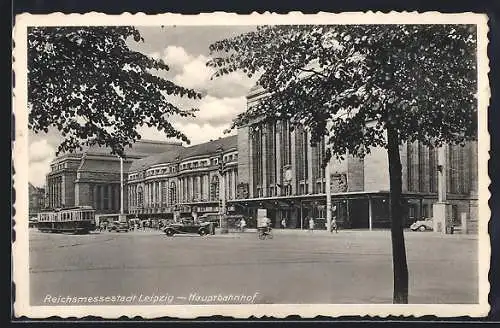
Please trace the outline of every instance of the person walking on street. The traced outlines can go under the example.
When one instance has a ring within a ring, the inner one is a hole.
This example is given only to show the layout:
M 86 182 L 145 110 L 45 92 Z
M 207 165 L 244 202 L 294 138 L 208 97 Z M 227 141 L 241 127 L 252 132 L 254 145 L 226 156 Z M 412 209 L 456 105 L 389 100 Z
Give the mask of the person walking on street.
M 334 229 L 337 234 L 338 232 L 338 227 L 336 218 L 335 215 L 332 219 L 332 223 L 330 224 L 332 224 L 331 228 L 331 232 L 333 232 Z
M 265 222 L 267 228 L 267 232 L 270 233 L 272 228 L 272 222 L 270 218 L 266 217 Z
M 283 218 L 281 222 L 282 228 L 285 229 L 286 227 L 286 218 Z
M 240 228 L 241 232 L 245 232 L 244 231 L 246 227 L 246 222 L 244 218 L 243 217 L 240 221 Z
M 311 218 L 309 218 L 309 231 L 312 232 L 313 232 L 314 228 L 314 220 L 311 216 Z

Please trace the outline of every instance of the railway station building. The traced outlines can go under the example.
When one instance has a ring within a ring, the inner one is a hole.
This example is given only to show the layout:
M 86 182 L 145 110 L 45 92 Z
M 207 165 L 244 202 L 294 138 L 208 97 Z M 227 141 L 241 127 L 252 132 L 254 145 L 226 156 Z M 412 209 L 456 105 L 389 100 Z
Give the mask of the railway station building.
M 85 148 L 81 151 L 59 155 L 52 162 L 50 171 L 46 177 L 46 208 L 59 208 L 77 206 L 91 206 L 96 210 L 96 214 L 118 214 L 120 210 L 120 186 L 121 180 L 120 159 L 115 155 L 110 154 L 110 149 L 94 146 Z M 126 174 L 132 162 L 159 152 L 163 152 L 167 149 L 173 149 L 181 147 L 180 143 L 149 141 L 137 141 L 132 148 L 126 149 L 126 157 L 123 161 L 124 180 L 124 187 L 126 191 Z M 124 200 L 124 208 L 127 208 L 126 198 Z
M 174 218 L 184 215 L 196 216 L 211 213 L 218 213 L 222 200 L 228 213 L 238 213 L 252 217 L 256 216 L 258 209 L 265 209 L 276 228 L 284 218 L 287 228 L 303 229 L 307 227 L 306 217 L 318 220 L 318 228 L 325 225 L 326 217 L 326 188 L 330 188 L 333 214 L 339 226 L 346 229 L 366 229 L 389 228 L 390 223 L 388 159 L 386 149 L 374 148 L 365 158 L 361 159 L 347 155 L 343 161 L 331 160 L 326 171 L 321 165 L 325 148 L 324 140 L 313 146 L 310 145 L 310 133 L 299 127 L 291 130 L 288 121 L 280 121 L 270 124 L 256 121 L 237 130 L 237 135 L 216 140 L 194 146 L 169 149 L 163 146 L 164 152 L 133 161 L 129 168 L 127 199 L 129 213 L 150 217 Z M 466 233 L 477 233 L 478 201 L 477 142 L 470 142 L 463 146 L 447 146 L 441 149 L 431 149 L 416 142 L 400 146 L 402 169 L 404 207 L 406 214 L 406 226 L 417 219 L 433 217 L 433 207 L 438 201 L 438 177 L 441 173 L 445 186 L 445 200 L 449 204 L 451 219 Z M 254 86 L 247 97 L 248 106 L 252 106 L 266 94 Z M 440 156 L 445 159 L 445 165 L 437 160 Z M 330 180 L 324 175 L 328 172 Z
M 130 167 L 128 175 L 128 195 L 129 213 L 138 215 L 139 217 L 171 219 L 175 219 L 184 215 L 197 216 L 205 214 L 218 214 L 220 205 L 221 193 L 224 192 L 227 201 L 236 199 L 238 175 L 238 161 L 237 136 L 230 136 L 189 147 L 181 147 L 142 159 L 134 161 Z M 233 206 L 227 206 L 228 211 L 234 212 Z

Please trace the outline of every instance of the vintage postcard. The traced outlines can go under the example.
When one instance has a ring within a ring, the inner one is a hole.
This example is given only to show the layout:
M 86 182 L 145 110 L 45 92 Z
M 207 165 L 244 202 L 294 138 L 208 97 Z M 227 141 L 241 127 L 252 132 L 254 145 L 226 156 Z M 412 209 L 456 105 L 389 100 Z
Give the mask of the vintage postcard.
M 282 15 L 272 13 L 244 15 L 225 13 L 144 15 L 62 14 L 16 16 L 13 37 L 15 139 L 13 145 L 15 204 L 13 251 L 14 315 L 32 318 L 97 316 L 101 317 L 192 318 L 222 315 L 236 318 L 342 316 L 487 316 L 488 310 L 490 243 L 487 228 L 490 217 L 489 200 L 487 108 L 489 104 L 488 16 L 474 13 L 322 13 L 307 15 L 298 12 Z

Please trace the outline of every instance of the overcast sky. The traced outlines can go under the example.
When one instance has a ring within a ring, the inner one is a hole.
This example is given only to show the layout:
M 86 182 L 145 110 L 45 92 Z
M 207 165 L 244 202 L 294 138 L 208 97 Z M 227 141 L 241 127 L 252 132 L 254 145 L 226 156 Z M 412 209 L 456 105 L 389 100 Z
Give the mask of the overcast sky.
M 162 58 L 169 66 L 171 70 L 162 75 L 178 84 L 202 92 L 207 95 L 202 99 L 195 102 L 181 99 L 177 102 L 179 106 L 195 107 L 200 109 L 196 118 L 174 118 L 174 126 L 187 135 L 193 145 L 221 137 L 233 118 L 239 113 L 245 110 L 246 103 L 245 96 L 256 81 L 239 72 L 210 81 L 213 71 L 205 65 L 208 59 L 208 47 L 213 42 L 253 30 L 256 27 L 246 26 L 183 26 L 165 27 L 138 27 L 145 40 L 143 43 L 130 42 L 131 48 L 157 58 Z M 30 132 L 30 146 L 29 150 L 30 162 L 30 182 L 36 186 L 43 186 L 45 182 L 45 176 L 49 171 L 50 163 L 54 158 L 57 147 L 61 140 L 56 130 L 48 133 L 36 135 Z M 156 140 L 166 140 L 164 135 L 155 129 L 146 127 L 139 129 L 143 139 Z

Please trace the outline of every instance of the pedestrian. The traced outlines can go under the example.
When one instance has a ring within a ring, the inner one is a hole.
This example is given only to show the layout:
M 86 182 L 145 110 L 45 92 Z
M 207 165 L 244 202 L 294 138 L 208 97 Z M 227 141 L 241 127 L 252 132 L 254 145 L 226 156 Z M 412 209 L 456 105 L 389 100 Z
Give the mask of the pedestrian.
M 286 218 L 283 218 L 281 222 L 282 228 L 285 229 L 286 227 Z
M 246 227 L 246 222 L 244 218 L 243 217 L 240 221 L 240 226 L 241 232 L 245 232 L 244 231 Z
M 309 231 L 312 232 L 313 232 L 314 228 L 314 220 L 311 216 L 311 218 L 309 218 Z
M 336 218 L 335 215 L 332 219 L 332 225 L 331 229 L 332 233 L 334 229 L 337 234 L 338 232 L 338 227 Z
M 267 229 L 267 232 L 270 233 L 272 228 L 272 220 L 270 218 L 266 217 L 265 220 L 265 225 Z

